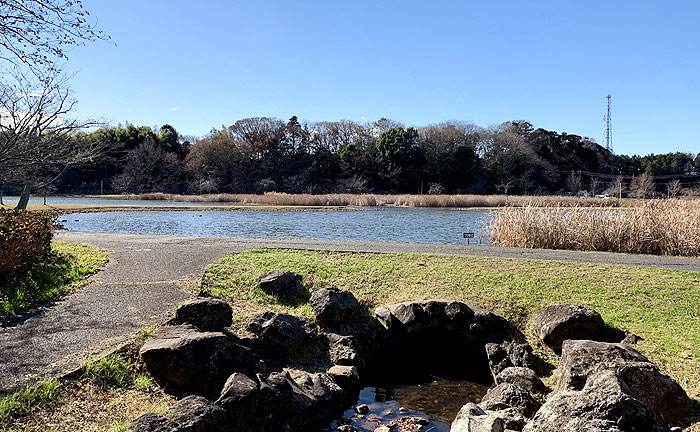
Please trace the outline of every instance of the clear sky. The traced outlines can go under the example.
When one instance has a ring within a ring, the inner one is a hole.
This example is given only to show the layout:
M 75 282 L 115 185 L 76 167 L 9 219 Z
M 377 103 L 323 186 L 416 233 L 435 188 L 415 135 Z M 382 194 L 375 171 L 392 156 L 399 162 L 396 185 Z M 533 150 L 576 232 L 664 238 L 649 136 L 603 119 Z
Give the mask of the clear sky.
M 83 0 L 83 4 L 117 45 L 97 41 L 69 52 L 68 69 L 79 72 L 72 82 L 80 114 L 149 126 L 171 123 L 183 134 L 203 135 L 212 129 L 244 117 L 269 116 L 287 119 L 293 115 L 308 121 L 351 119 L 361 121 L 389 117 L 414 127 L 452 119 L 471 121 L 482 127 L 524 118 L 537 127 L 589 136 L 603 143 L 605 95 L 612 94 L 613 148 L 619 154 L 643 154 L 675 151 L 700 152 L 700 1 L 619 1 L 615 0 L 487 1 L 275 1 Z

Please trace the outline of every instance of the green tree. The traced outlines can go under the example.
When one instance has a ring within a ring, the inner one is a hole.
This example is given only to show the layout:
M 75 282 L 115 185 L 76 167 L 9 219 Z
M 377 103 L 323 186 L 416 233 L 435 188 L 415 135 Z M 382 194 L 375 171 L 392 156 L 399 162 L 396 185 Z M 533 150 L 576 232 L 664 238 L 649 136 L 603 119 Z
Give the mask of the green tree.
M 413 192 L 420 191 L 424 161 L 424 155 L 418 143 L 418 131 L 413 128 L 394 127 L 386 130 L 380 134 L 377 143 L 377 165 L 381 175 L 391 183 L 399 191 L 406 191 L 412 189 Z

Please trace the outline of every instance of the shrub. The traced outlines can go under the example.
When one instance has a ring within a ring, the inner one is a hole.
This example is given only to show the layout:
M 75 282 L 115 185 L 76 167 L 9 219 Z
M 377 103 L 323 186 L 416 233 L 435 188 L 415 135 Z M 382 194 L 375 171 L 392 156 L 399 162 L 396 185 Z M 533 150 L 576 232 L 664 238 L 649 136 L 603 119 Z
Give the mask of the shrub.
M 36 261 L 45 260 L 51 254 L 51 240 L 53 236 L 53 218 L 51 214 L 47 213 L 24 211 L 15 211 L 0 209 L 0 279 L 8 279 L 27 270 Z

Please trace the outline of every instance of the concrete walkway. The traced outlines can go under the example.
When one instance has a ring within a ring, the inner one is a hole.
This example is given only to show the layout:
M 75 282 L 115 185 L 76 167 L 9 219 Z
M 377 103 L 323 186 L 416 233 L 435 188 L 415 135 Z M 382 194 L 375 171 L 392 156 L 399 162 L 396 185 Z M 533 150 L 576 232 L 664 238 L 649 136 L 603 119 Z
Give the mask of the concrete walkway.
M 110 260 L 105 269 L 92 278 L 94 282 L 80 291 L 18 317 L 0 322 L 0 396 L 42 376 L 60 376 L 76 369 L 92 356 L 107 352 L 130 338 L 141 328 L 162 323 L 177 305 L 193 294 L 186 289 L 187 284 L 175 281 L 198 280 L 205 266 L 225 254 L 255 248 L 268 247 L 347 251 L 426 253 L 469 256 L 551 260 L 583 263 L 616 264 L 693 271 L 700 271 L 700 259 L 615 254 L 505 248 L 460 245 L 312 240 L 283 240 L 185 237 L 60 231 L 56 239 L 88 243 L 110 251 Z

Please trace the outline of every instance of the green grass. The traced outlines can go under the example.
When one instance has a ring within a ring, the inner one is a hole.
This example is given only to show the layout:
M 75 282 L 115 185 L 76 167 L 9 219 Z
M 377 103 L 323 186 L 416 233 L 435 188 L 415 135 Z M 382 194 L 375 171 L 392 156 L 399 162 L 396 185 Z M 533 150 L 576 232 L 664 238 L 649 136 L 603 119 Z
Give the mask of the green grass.
M 0 399 L 0 427 L 6 425 L 12 418 L 28 414 L 38 409 L 59 401 L 58 390 L 61 386 L 60 382 L 55 379 L 45 379 L 32 386 L 25 387 L 9 396 Z
M 584 304 L 597 310 L 609 326 L 628 330 L 643 337 L 637 348 L 676 380 L 696 399 L 700 396 L 700 273 L 608 265 L 577 264 L 541 261 L 406 254 L 347 253 L 266 249 L 248 251 L 224 257 L 207 267 L 202 284 L 203 293 L 225 299 L 231 303 L 237 315 L 234 322 L 234 331 L 242 327 L 248 315 L 266 310 L 312 316 L 309 304 L 285 305 L 256 288 L 256 277 L 265 271 L 287 269 L 303 275 L 305 285 L 312 290 L 333 285 L 351 291 L 369 308 L 414 299 L 441 298 L 459 300 L 485 307 L 507 318 L 519 328 L 534 347 L 539 346 L 530 327 L 535 312 L 544 306 L 561 303 Z
M 36 263 L 26 275 L 16 279 L 0 282 L 0 317 L 14 314 L 22 309 L 66 293 L 78 286 L 89 275 L 101 269 L 107 261 L 107 253 L 90 245 L 59 241 L 53 241 L 52 246 L 53 253 L 51 258 L 45 262 Z
M 84 368 L 84 375 L 96 384 L 105 387 L 130 387 L 134 381 L 134 376 L 130 369 L 128 360 L 122 354 L 116 353 L 105 356 L 98 360 L 87 363 Z

